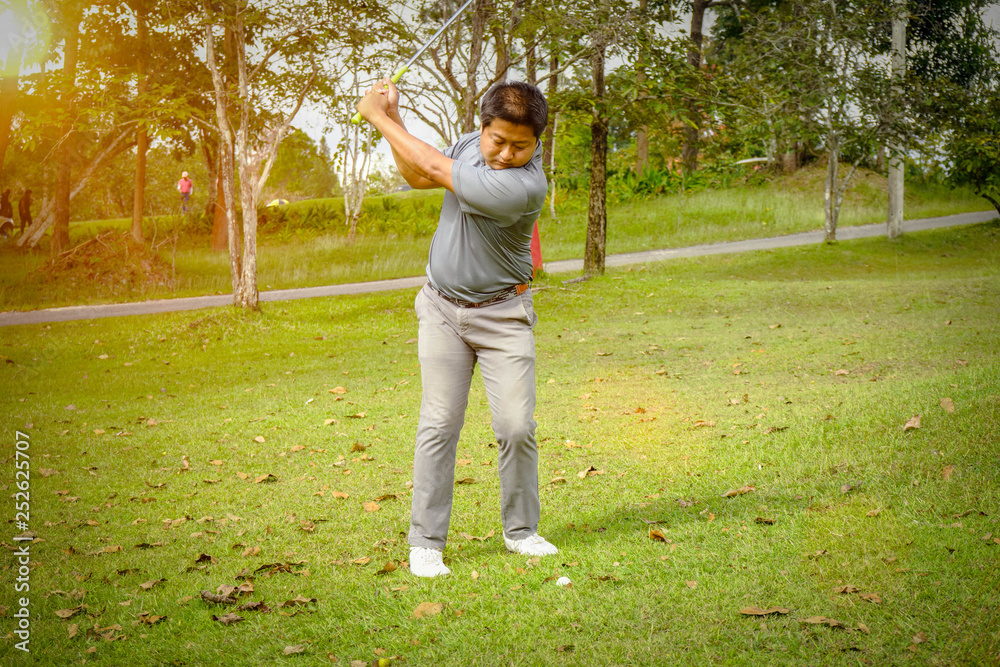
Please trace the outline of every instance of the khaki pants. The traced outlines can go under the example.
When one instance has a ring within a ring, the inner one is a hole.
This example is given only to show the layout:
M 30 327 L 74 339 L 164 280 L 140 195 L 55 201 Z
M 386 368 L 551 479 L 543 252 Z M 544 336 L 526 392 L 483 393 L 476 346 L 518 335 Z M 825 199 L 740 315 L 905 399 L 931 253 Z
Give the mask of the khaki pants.
M 533 414 L 535 405 L 535 354 L 533 328 L 536 321 L 530 290 L 500 302 L 479 308 L 464 308 L 447 301 L 428 284 L 416 295 L 415 308 L 419 323 L 418 349 L 423 387 L 422 402 L 414 455 L 413 490 L 409 545 L 441 549 L 445 547 L 451 512 L 457 443 L 464 420 L 474 368 L 479 363 L 492 415 L 492 425 L 499 446 L 498 463 L 501 491 L 501 518 L 506 537 L 521 540 L 537 532 L 540 513 L 538 486 L 538 457 Z

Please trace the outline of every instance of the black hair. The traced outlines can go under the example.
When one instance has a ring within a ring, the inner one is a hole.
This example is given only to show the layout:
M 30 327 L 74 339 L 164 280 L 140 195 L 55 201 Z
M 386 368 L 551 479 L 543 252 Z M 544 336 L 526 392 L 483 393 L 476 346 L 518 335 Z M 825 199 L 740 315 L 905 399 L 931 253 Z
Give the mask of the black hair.
M 540 138 L 548 122 L 548 104 L 543 94 L 536 86 L 520 81 L 509 81 L 496 84 L 488 90 L 482 99 L 480 111 L 481 124 L 485 129 L 496 118 L 518 125 L 530 126 L 536 139 Z

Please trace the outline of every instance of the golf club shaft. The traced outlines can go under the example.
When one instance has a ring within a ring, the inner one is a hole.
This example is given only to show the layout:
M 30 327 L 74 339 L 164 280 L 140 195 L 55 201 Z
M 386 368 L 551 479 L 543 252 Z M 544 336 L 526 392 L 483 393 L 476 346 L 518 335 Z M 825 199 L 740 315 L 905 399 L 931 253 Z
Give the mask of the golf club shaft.
M 442 34 L 475 0 L 467 0 L 403 65 L 390 78 L 393 83 L 397 83 L 408 70 L 417 60 Z M 351 119 L 352 123 L 357 124 L 362 120 L 360 113 L 356 113 Z

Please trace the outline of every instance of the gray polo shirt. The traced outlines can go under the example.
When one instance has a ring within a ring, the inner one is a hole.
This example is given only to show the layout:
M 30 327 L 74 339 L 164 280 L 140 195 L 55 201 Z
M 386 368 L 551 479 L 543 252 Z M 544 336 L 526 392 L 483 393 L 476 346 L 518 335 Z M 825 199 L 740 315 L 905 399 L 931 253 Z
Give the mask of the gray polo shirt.
M 539 142 L 530 161 L 523 167 L 495 170 L 486 165 L 480 150 L 480 135 L 478 131 L 461 136 L 458 142 L 444 151 L 446 156 L 455 160 L 452 167 L 453 193 L 446 190 L 438 226 L 432 240 L 426 272 L 431 284 L 446 295 L 467 301 L 480 302 L 510 286 L 529 282 L 532 272 L 530 245 L 534 224 L 539 216 L 547 191 L 547 183 L 542 166 L 542 148 Z

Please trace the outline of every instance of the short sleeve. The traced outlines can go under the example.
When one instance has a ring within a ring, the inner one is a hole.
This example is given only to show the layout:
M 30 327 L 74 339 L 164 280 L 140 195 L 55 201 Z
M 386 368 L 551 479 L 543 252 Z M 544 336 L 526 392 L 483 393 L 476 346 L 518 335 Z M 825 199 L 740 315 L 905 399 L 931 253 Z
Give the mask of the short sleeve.
M 517 223 L 534 212 L 529 210 L 528 186 L 524 181 L 525 170 L 519 168 L 496 170 L 487 167 L 475 166 L 456 160 L 452 166 L 452 177 L 455 194 L 458 199 L 463 213 L 476 215 L 491 219 L 501 226 L 509 226 Z

